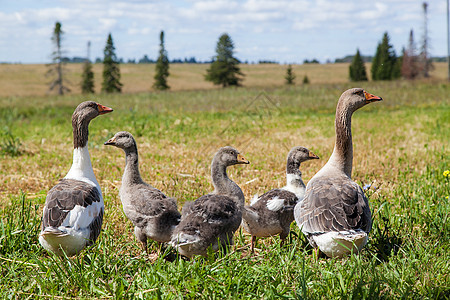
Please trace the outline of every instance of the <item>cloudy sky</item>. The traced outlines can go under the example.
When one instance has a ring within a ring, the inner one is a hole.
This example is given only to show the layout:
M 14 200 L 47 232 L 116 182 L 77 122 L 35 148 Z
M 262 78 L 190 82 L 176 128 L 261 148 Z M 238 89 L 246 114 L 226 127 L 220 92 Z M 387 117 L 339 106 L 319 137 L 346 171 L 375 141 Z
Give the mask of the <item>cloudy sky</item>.
M 419 42 L 423 32 L 422 1 L 414 0 L 247 0 L 176 0 L 172 1 L 154 0 L 11 0 L 0 0 L 0 62 L 49 63 L 52 49 L 51 35 L 55 22 L 60 20 L 64 33 L 63 47 L 67 56 L 86 56 L 86 42 L 91 41 L 91 58 L 102 57 L 108 33 L 112 33 L 117 56 L 126 59 L 141 59 L 145 53 L 151 58 L 156 58 L 158 52 L 159 32 L 164 29 L 169 58 L 195 57 L 199 60 L 208 60 L 213 56 L 218 37 L 225 31 L 231 36 L 235 45 L 236 56 L 242 61 L 275 60 L 281 63 L 301 63 L 305 59 L 316 58 L 322 62 L 355 53 L 357 48 L 365 55 L 373 55 L 384 31 L 388 32 L 397 54 L 407 43 L 410 29 L 414 29 L 415 41 Z M 441 0 L 428 1 L 430 51 L 433 56 L 445 56 L 447 51 L 446 28 L 446 0 Z

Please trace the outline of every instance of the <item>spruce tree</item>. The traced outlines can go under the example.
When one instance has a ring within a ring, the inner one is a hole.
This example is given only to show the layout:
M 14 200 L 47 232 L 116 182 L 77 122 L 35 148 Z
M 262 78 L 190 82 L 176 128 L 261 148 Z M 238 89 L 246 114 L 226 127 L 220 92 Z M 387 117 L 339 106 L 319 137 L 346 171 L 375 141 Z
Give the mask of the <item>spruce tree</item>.
M 156 72 L 154 77 L 155 81 L 152 87 L 158 90 L 164 90 L 169 89 L 169 87 L 167 83 L 167 78 L 169 75 L 169 62 L 167 54 L 167 51 L 165 50 L 164 41 L 164 31 L 161 31 L 160 36 L 160 47 L 159 56 L 156 63 Z
M 83 65 L 82 81 L 81 85 L 82 93 L 85 94 L 91 94 L 95 93 L 94 88 L 94 74 L 92 70 L 92 64 L 89 59 L 86 59 L 86 60 Z
M 289 64 L 286 71 L 286 77 L 285 75 L 286 84 L 289 85 L 293 85 L 296 77 L 293 71 L 292 66 L 293 65 Z
M 119 62 L 115 53 L 115 49 L 112 38 L 111 33 L 108 36 L 105 48 L 104 49 L 104 57 L 103 62 L 104 66 L 103 70 L 103 74 L 102 91 L 108 93 L 121 92 L 122 87 L 122 83 L 120 81 L 120 75 Z
M 90 42 L 88 42 L 87 49 L 88 47 L 87 55 L 86 59 L 83 65 L 83 69 L 81 86 L 82 92 L 83 94 L 87 94 L 94 93 L 94 74 L 92 70 L 92 64 L 89 58 L 90 46 Z
M 309 79 L 307 75 L 304 75 L 302 83 L 305 85 L 310 83 Z
M 209 69 L 207 69 L 207 74 L 205 75 L 205 79 L 212 82 L 217 85 L 222 85 L 223 87 L 232 86 L 240 86 L 241 84 L 242 78 L 238 76 L 243 76 L 243 74 L 238 66 L 240 62 L 237 58 L 233 57 L 233 53 L 234 45 L 229 35 L 225 33 L 220 36 L 220 37 L 216 47 L 216 55 L 213 60 Z
M 372 64 L 371 72 L 373 80 L 389 80 L 397 78 L 400 76 L 400 70 L 396 55 L 392 45 L 389 42 L 389 37 L 387 32 L 385 32 L 382 39 L 381 43 L 378 44 L 376 53 L 374 58 Z
M 52 59 L 52 63 L 48 65 L 49 69 L 47 72 L 47 76 L 52 76 L 57 77 L 51 81 L 49 89 L 51 91 L 57 87 L 58 95 L 63 95 L 65 91 L 70 91 L 70 89 L 64 85 L 63 79 L 64 71 L 63 55 L 62 44 L 63 36 L 64 32 L 62 30 L 62 26 L 60 22 L 56 22 L 52 37 L 51 39 L 54 45 L 54 50 L 51 55 Z
M 354 57 L 350 66 L 349 67 L 349 76 L 351 81 L 368 81 L 367 77 L 365 65 L 362 59 L 358 48 L 357 51 Z

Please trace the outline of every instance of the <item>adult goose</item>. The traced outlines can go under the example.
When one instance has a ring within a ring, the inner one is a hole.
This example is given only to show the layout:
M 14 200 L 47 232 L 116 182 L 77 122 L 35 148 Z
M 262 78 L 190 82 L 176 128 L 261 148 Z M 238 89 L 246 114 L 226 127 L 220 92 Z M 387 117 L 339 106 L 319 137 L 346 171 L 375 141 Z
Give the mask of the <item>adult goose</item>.
M 73 163 L 67 175 L 62 179 L 48 192 L 43 212 L 42 227 L 39 237 L 40 244 L 47 250 L 61 256 L 63 252 L 69 256 L 73 256 L 86 247 L 94 243 L 100 233 L 103 218 L 104 208 L 103 198 L 99 184 L 96 179 L 92 167 L 87 145 L 88 141 L 88 128 L 90 121 L 96 117 L 113 111 L 112 109 L 92 101 L 87 101 L 78 105 L 72 116 L 73 138 Z
M 125 153 L 126 163 L 122 179 L 122 184 L 119 192 L 124 212 L 127 217 L 134 225 L 134 233 L 136 237 L 142 244 L 143 248 L 147 251 L 147 238 L 151 239 L 161 243 L 170 241 L 174 228 L 180 221 L 181 216 L 177 208 L 177 204 L 175 199 L 167 197 L 164 193 L 143 181 L 139 172 L 138 151 L 136 143 L 131 133 L 124 131 L 117 133 L 104 144 L 109 145 L 122 149 Z
M 371 94 L 360 88 L 354 88 L 346 91 L 342 94 L 337 104 L 335 123 L 336 139 L 333 152 L 329 160 L 307 184 L 304 200 L 295 206 L 294 213 L 296 222 L 308 239 L 309 243 L 314 247 L 318 255 L 322 252 L 329 257 L 342 257 L 362 249 L 367 242 L 369 233 L 372 225 L 371 213 L 367 199 L 361 187 L 351 179 L 353 151 L 351 128 L 351 119 L 353 112 L 369 103 L 382 100 L 382 98 Z
M 319 157 L 305 147 L 293 147 L 290 151 L 287 157 L 286 173 L 287 183 L 285 187 L 271 190 L 259 197 L 256 195 L 252 200 L 250 206 L 245 206 L 242 212 L 243 216 L 243 228 L 252 235 L 251 246 L 251 250 L 253 253 L 257 237 L 267 237 L 279 234 L 283 244 L 290 231 L 290 225 L 294 219 L 293 211 L 296 204 L 304 199 L 305 185 L 301 176 L 302 174 L 299 169 L 302 162 L 314 159 L 319 159 Z
M 242 220 L 242 215 L 241 210 L 244 206 L 245 200 L 244 195 L 240 187 L 227 176 L 226 170 L 228 166 L 239 164 L 250 164 L 234 147 L 227 146 L 220 149 L 215 155 L 212 161 L 211 170 L 212 181 L 215 189 L 212 193 L 202 196 L 193 202 L 189 202 L 185 204 L 182 210 L 182 216 L 180 224 L 176 227 L 172 237 L 171 244 L 180 254 L 189 258 L 195 255 L 199 255 L 206 256 L 209 248 L 213 251 L 217 251 L 220 246 L 225 246 L 232 245 L 233 235 L 240 225 Z

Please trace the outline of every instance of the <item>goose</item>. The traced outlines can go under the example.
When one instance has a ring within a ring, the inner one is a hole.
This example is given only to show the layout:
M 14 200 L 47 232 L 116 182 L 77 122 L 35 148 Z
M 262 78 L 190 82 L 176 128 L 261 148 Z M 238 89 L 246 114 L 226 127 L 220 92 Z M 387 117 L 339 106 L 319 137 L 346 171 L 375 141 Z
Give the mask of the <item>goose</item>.
M 304 147 L 297 146 L 292 148 L 288 154 L 287 158 L 286 173 L 287 183 L 285 187 L 278 189 L 273 189 L 258 197 L 256 194 L 249 206 L 245 206 L 242 212 L 243 216 L 243 228 L 252 235 L 251 246 L 251 252 L 253 253 L 257 237 L 267 237 L 279 234 L 283 244 L 290 231 L 290 225 L 294 219 L 293 211 L 296 204 L 304 198 L 305 186 L 301 176 L 302 174 L 299 169 L 301 163 L 313 159 L 319 159 L 319 157 Z
M 175 199 L 167 197 L 164 193 L 143 181 L 139 172 L 138 153 L 136 142 L 131 133 L 124 131 L 116 133 L 116 135 L 103 144 L 114 146 L 121 149 L 125 152 L 126 160 L 126 164 L 122 179 L 122 184 L 120 188 L 119 193 L 125 215 L 134 225 L 134 233 L 138 241 L 142 243 L 143 249 L 147 252 L 147 239 L 151 239 L 160 243 L 170 242 L 173 230 L 180 221 L 181 216 L 177 208 L 177 204 Z
M 71 256 L 77 254 L 87 246 L 92 245 L 98 237 L 101 229 L 104 211 L 104 204 L 101 189 L 94 174 L 88 150 L 88 127 L 91 120 L 100 115 L 112 112 L 112 109 L 92 101 L 87 101 L 78 105 L 72 116 L 73 138 L 73 163 L 67 175 L 62 179 L 47 193 L 42 220 L 42 229 L 39 235 L 39 241 L 43 248 L 60 256 L 66 255 Z
M 372 225 L 371 213 L 368 201 L 361 187 L 351 179 L 353 151 L 351 128 L 351 117 L 356 110 L 370 103 L 383 100 L 382 98 L 371 94 L 360 88 L 354 88 L 346 91 L 342 94 L 337 104 L 335 123 L 336 138 L 333 152 L 327 163 L 309 181 L 306 188 L 304 200 L 296 205 L 294 211 L 295 220 L 316 252 L 318 258 L 322 252 L 329 257 L 341 257 L 349 255 L 353 251 L 358 252 L 366 245 Z
M 244 206 L 245 198 L 243 193 L 239 186 L 228 177 L 226 170 L 228 166 L 239 164 L 249 164 L 249 161 L 242 156 L 235 148 L 228 146 L 219 149 L 212 160 L 211 169 L 212 181 L 215 189 L 212 193 L 202 196 L 193 202 L 187 202 L 182 209 L 182 216 L 180 224 L 175 229 L 171 240 L 171 244 L 181 255 L 191 258 L 196 255 L 207 256 L 209 247 L 212 251 L 217 251 L 220 246 L 225 246 L 232 245 L 233 235 L 240 225 L 242 220 L 242 215 L 241 210 Z

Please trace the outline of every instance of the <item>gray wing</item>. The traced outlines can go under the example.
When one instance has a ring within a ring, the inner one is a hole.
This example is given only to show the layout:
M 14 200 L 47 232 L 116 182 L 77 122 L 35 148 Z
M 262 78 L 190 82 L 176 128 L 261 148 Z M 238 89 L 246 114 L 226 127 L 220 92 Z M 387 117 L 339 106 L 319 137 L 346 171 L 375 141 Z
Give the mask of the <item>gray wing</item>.
M 167 196 L 159 190 L 149 185 L 142 185 L 137 188 L 134 188 L 131 193 L 126 196 L 130 199 L 131 204 L 124 208 L 127 217 L 132 221 L 135 226 L 144 227 L 148 219 L 157 218 L 161 223 L 172 225 L 177 225 L 180 220 L 180 214 L 177 207 L 176 200 Z
M 361 229 L 366 232 L 370 232 L 372 223 L 371 214 L 367 198 L 361 188 L 354 182 L 345 176 L 332 178 L 321 178 L 313 179 L 308 183 L 303 201 L 299 204 L 299 208 L 296 207 L 296 221 L 304 233 L 311 234 L 334 231 L 352 230 Z
M 283 210 L 291 210 L 291 212 L 298 201 L 298 200 L 297 196 L 293 193 L 289 191 L 281 189 L 274 189 L 267 192 L 260 196 L 258 201 L 259 202 L 255 203 L 254 207 L 260 206 L 261 205 L 266 206 L 268 201 L 276 197 L 277 197 L 284 200 L 284 205 Z
M 88 206 L 95 202 L 100 202 L 100 193 L 96 187 L 82 181 L 69 179 L 62 179 L 48 192 L 44 209 L 42 221 L 42 229 L 49 227 L 59 227 L 63 222 L 70 210 L 72 210 L 77 205 L 84 207 Z M 95 225 L 92 226 L 101 228 L 103 210 L 100 215 L 94 218 Z
M 198 198 L 195 202 L 187 204 L 187 206 L 183 208 L 183 213 L 181 221 L 175 230 L 173 235 L 175 236 L 180 233 L 191 235 L 197 235 L 207 243 L 212 243 L 216 241 L 218 237 L 225 234 L 229 236 L 230 241 L 232 236 L 240 225 L 242 218 L 241 212 L 233 200 L 229 197 L 221 195 L 210 194 Z

